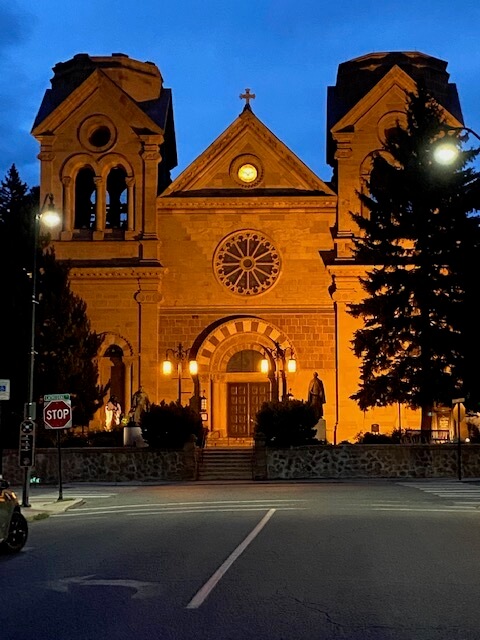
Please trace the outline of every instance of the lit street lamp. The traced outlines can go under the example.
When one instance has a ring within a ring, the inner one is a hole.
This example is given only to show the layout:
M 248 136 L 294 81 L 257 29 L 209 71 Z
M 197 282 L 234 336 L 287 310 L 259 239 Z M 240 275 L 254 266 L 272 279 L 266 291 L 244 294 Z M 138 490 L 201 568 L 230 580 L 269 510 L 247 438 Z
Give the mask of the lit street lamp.
M 294 352 L 291 347 L 282 348 L 279 343 L 275 341 L 273 350 L 267 347 L 263 347 L 264 351 L 264 357 L 261 361 L 260 368 L 262 373 L 268 374 L 270 370 L 270 365 L 273 360 L 274 364 L 274 377 L 275 385 L 273 397 L 277 400 L 279 399 L 280 385 L 280 377 L 282 381 L 282 391 L 281 400 L 284 401 L 287 399 L 287 385 L 286 370 L 290 373 L 296 372 L 296 361 Z M 287 354 L 289 350 L 290 356 L 287 361 Z
M 176 362 L 177 366 L 178 386 L 178 395 L 177 402 L 180 406 L 182 403 L 182 385 L 183 365 L 188 359 L 188 366 L 189 372 L 192 376 L 198 374 L 198 362 L 194 359 L 189 359 L 189 356 L 191 348 L 185 349 L 181 343 L 179 343 L 176 349 L 166 349 L 166 358 L 162 364 L 162 370 L 164 375 L 171 375 L 173 368 L 172 358 Z
M 24 420 L 30 420 L 34 421 L 36 418 L 36 404 L 33 399 L 34 390 L 35 352 L 35 330 L 37 298 L 37 256 L 40 234 L 40 224 L 42 223 L 51 228 L 57 226 L 61 220 L 61 216 L 56 210 L 55 212 L 53 194 L 46 193 L 43 203 L 34 217 L 34 222 L 32 272 L 31 276 L 32 280 L 31 328 L 30 337 L 30 355 L 28 371 L 28 375 L 27 402 L 24 407 Z M 30 467 L 25 467 L 24 474 L 24 480 L 22 502 L 22 507 L 29 507 L 29 493 Z
M 443 140 L 443 139 L 436 144 L 433 154 L 434 159 L 438 164 L 445 165 L 449 165 L 453 163 L 458 156 L 459 152 L 458 147 L 452 140 Z M 480 140 L 480 135 L 478 134 L 472 129 L 468 127 L 452 127 L 448 129 L 453 132 L 465 131 Z

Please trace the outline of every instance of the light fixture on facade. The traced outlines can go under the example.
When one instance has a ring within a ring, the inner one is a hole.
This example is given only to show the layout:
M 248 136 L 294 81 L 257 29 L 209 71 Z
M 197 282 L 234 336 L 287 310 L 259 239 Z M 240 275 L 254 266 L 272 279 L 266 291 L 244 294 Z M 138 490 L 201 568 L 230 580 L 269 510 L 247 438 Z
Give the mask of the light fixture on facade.
M 184 348 L 180 342 L 175 349 L 167 349 L 165 359 L 162 364 L 162 371 L 164 375 L 171 375 L 173 368 L 173 364 L 172 360 L 176 362 L 177 366 L 178 384 L 178 393 L 177 402 L 180 406 L 182 403 L 182 386 L 183 364 L 188 358 L 188 369 L 191 376 L 198 375 L 198 362 L 194 359 L 189 359 L 191 348 Z
M 290 358 L 288 359 L 287 364 L 287 368 L 288 372 L 293 373 L 295 373 L 297 369 L 297 363 L 293 353 L 292 353 Z
M 269 375 L 272 360 L 275 364 L 274 379 L 275 385 L 274 394 L 274 399 L 278 399 L 280 391 L 280 379 L 282 383 L 281 399 L 284 401 L 288 399 L 286 372 L 295 373 L 297 369 L 297 363 L 293 349 L 289 346 L 282 348 L 279 343 L 275 341 L 274 348 L 264 347 L 264 356 L 260 363 L 260 369 L 261 373 Z M 287 361 L 287 355 L 290 351 L 290 356 Z
M 163 361 L 162 366 L 162 370 L 164 375 L 171 375 L 173 367 L 171 360 L 167 359 Z
M 191 375 L 197 375 L 198 373 L 198 362 L 195 360 L 189 360 L 189 371 Z
M 260 367 L 261 373 L 266 374 L 268 374 L 270 367 L 269 360 L 265 357 L 261 360 L 260 365 Z

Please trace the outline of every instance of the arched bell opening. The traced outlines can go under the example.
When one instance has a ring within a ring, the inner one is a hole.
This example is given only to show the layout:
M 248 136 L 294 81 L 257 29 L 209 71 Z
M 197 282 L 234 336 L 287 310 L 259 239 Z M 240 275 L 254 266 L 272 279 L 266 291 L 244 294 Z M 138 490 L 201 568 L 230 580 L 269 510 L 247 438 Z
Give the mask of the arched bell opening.
M 106 229 L 126 229 L 128 218 L 128 202 L 127 173 L 123 167 L 118 166 L 111 169 L 107 177 L 106 186 Z
M 74 210 L 75 212 L 74 225 L 75 230 L 90 230 L 95 229 L 96 223 L 96 196 L 95 173 L 91 167 L 83 167 L 78 172 L 75 179 L 75 197 Z

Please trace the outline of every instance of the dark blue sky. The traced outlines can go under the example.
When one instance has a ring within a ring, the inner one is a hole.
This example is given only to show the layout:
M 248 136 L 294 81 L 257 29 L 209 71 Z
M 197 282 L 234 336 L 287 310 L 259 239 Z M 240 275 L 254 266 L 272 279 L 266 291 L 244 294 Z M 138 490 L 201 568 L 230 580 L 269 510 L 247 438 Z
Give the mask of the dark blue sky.
M 228 0 L 82 0 L 78 2 L 61 0 L 10 0 L 0 4 L 0 179 L 14 162 L 23 180 L 31 186 L 39 183 L 38 148 L 30 130 L 44 92 L 50 85 L 53 65 L 80 53 L 103 55 L 120 52 L 142 61 L 151 60 L 160 68 L 165 83 L 173 92 L 179 163 L 174 176 L 187 166 L 237 117 L 243 107 L 238 95 L 248 86 L 257 96 L 253 103 L 253 111 L 281 140 L 324 180 L 330 179 L 331 173 L 325 162 L 326 87 L 335 83 L 337 68 L 341 62 L 375 51 L 417 50 L 447 61 L 451 81 L 457 84 L 466 125 L 480 133 L 480 2 L 469 0 L 361 0 L 255 0 L 236 2 Z

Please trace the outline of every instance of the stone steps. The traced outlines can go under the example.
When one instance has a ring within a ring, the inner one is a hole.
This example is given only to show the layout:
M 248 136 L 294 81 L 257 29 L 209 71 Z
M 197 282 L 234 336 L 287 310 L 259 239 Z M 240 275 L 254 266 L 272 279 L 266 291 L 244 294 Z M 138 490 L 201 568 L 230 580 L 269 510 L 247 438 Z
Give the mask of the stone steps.
M 227 437 L 217 437 L 211 436 L 207 438 L 206 444 L 206 448 L 221 448 L 219 449 L 228 448 L 240 448 L 245 447 L 249 448 L 253 447 L 254 442 L 252 437 L 239 438 Z
M 242 447 L 228 447 L 216 448 L 205 448 L 202 453 L 201 459 L 199 465 L 198 480 L 252 480 L 253 474 L 252 463 L 253 465 L 253 452 L 252 448 Z

